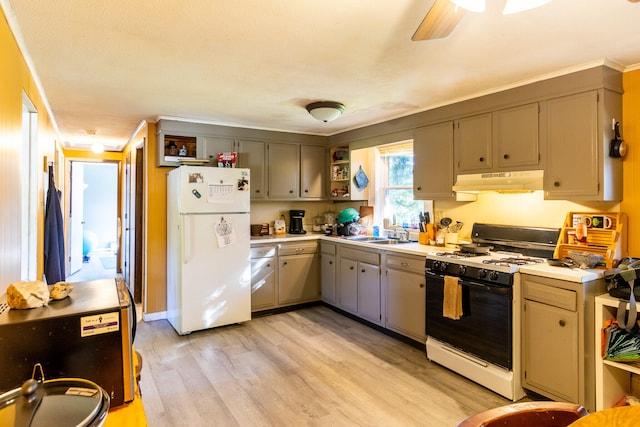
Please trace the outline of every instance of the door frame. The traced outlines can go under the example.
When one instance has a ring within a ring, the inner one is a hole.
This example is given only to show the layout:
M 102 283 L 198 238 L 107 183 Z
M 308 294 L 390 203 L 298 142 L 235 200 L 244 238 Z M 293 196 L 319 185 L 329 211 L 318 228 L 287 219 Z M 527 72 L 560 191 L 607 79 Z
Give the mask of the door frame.
M 65 249 L 67 254 L 71 254 L 71 234 L 70 213 L 72 208 L 71 203 L 72 181 L 72 162 L 91 163 L 111 163 L 117 165 L 116 176 L 116 218 L 117 227 L 116 234 L 118 245 L 116 253 L 116 272 L 121 274 L 122 240 L 122 231 L 121 213 L 122 185 L 121 181 L 122 171 L 122 161 L 117 159 L 108 159 L 77 157 L 65 157 L 65 169 L 68 173 L 65 173 L 65 187 L 67 190 L 63 196 L 64 198 L 65 214 L 68 219 L 68 227 L 66 228 L 65 243 Z M 68 255 L 65 265 L 69 266 L 70 262 Z

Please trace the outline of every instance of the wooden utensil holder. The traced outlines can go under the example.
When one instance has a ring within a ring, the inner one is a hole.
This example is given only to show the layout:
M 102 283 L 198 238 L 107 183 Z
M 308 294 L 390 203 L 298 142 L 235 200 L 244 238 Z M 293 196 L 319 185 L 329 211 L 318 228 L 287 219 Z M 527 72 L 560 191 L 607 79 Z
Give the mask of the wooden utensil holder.
M 569 212 L 563 225 L 554 254 L 554 258 L 567 258 L 570 251 L 586 252 L 601 255 L 604 257 L 601 263 L 596 268 L 614 268 L 620 260 L 628 255 L 627 242 L 627 216 L 623 213 L 576 212 Z M 575 235 L 576 228 L 573 225 L 573 215 L 602 216 L 606 216 L 610 218 L 612 223 L 610 228 L 596 228 L 592 227 L 588 228 L 586 245 L 570 241 L 570 235 Z

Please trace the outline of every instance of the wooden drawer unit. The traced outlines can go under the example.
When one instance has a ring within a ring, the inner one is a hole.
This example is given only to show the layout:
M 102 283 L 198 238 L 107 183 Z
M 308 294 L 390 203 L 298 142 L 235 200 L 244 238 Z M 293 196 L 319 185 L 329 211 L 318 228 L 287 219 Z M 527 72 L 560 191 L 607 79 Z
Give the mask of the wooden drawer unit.
M 542 303 L 561 308 L 566 310 L 575 311 L 577 302 L 576 292 L 574 291 L 558 288 L 534 282 L 525 281 L 524 288 L 524 299 L 535 301 Z
M 314 241 L 310 242 L 298 242 L 278 245 L 278 255 L 281 256 L 297 255 L 308 254 L 313 254 L 317 252 L 317 248 L 318 246 L 317 242 Z
M 276 255 L 276 245 L 268 245 L 270 246 L 265 246 L 251 247 L 250 252 L 250 259 L 268 257 L 272 257 Z
M 252 312 L 274 308 L 276 305 L 276 245 L 265 245 L 250 248 L 251 266 L 251 304 Z
M 321 253 L 325 254 L 334 255 L 336 254 L 336 245 L 334 244 L 329 243 L 321 242 L 320 246 L 321 250 Z
M 424 274 L 425 266 L 425 261 L 424 257 L 416 258 L 405 256 L 387 255 L 386 261 L 387 267 L 392 268 L 411 271 L 418 273 Z
M 348 248 L 342 246 L 340 249 L 340 255 L 341 257 L 353 259 L 373 265 L 380 265 L 380 254 L 377 253 Z

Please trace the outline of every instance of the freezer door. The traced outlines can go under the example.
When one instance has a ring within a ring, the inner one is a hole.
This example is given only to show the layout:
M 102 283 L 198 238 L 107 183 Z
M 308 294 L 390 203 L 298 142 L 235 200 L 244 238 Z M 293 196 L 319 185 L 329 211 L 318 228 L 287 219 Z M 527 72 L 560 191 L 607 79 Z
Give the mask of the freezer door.
M 181 333 L 246 321 L 251 318 L 250 225 L 249 214 L 194 214 L 181 216 L 182 240 L 180 267 L 180 299 Z
M 235 168 L 225 168 L 194 166 L 182 166 L 169 173 L 171 179 L 173 173 L 179 176 L 173 178 L 179 180 L 178 187 L 178 206 L 179 212 L 184 213 L 231 212 L 250 212 L 250 199 L 249 195 L 250 177 L 249 169 Z

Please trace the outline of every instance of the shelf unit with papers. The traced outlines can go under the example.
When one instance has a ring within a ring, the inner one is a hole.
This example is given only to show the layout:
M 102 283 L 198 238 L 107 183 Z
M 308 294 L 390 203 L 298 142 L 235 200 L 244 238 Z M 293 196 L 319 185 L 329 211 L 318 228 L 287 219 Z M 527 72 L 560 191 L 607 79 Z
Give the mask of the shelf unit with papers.
M 595 338 L 596 364 L 595 368 L 596 384 L 596 411 L 616 406 L 626 396 L 635 394 L 635 398 L 640 398 L 640 362 L 619 362 L 603 359 L 601 355 L 603 340 L 602 329 L 604 322 L 610 319 L 615 319 L 620 300 L 607 294 L 595 297 Z M 637 309 L 640 313 L 640 303 L 636 303 Z M 630 309 L 628 303 L 626 309 Z

